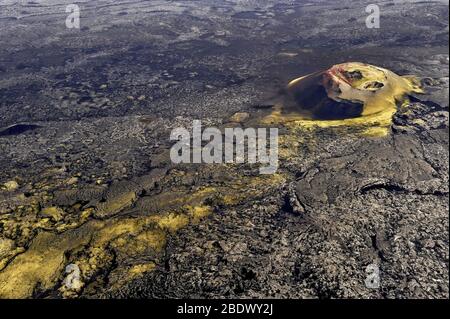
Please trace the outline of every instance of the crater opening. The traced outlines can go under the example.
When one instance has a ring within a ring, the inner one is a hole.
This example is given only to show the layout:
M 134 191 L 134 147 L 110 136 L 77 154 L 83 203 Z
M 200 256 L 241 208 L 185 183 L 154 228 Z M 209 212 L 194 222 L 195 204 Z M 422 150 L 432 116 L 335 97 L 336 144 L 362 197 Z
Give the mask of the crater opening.
M 290 93 L 285 101 L 285 106 L 283 112 L 287 113 L 296 112 L 304 116 L 313 120 L 339 120 L 349 118 L 353 118 L 361 116 L 364 105 L 362 101 L 354 100 L 336 100 L 329 97 L 326 89 L 322 82 L 322 74 L 317 74 L 317 75 L 305 80 L 305 84 L 291 89 Z
M 283 101 L 275 106 L 271 114 L 262 121 L 268 123 L 294 122 L 300 126 L 311 127 L 360 126 L 365 130 L 386 135 L 392 122 L 392 117 L 399 107 L 405 106 L 409 100 L 410 93 L 423 93 L 417 78 L 413 76 L 400 76 L 389 70 L 368 64 L 356 62 L 349 62 L 335 65 L 328 69 L 314 73 L 292 80 L 286 88 Z

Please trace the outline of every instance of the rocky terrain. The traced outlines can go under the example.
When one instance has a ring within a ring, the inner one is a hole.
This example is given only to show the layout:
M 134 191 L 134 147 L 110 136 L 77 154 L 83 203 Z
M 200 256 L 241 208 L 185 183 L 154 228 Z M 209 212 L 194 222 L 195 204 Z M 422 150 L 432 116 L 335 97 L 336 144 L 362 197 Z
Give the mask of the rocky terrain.
M 65 23 L 67 1 L 0 1 L 0 268 L 0 298 L 365 298 L 449 298 L 448 97 L 449 92 L 448 1 L 380 1 L 381 18 L 379 30 L 366 28 L 366 7 L 371 1 L 292 0 L 80 1 L 81 29 L 67 29 Z M 273 109 L 265 104 L 293 79 L 346 61 L 359 61 L 387 68 L 400 75 L 414 75 L 420 78 L 425 94 L 413 94 L 381 131 L 377 121 L 333 124 L 293 122 L 273 117 Z M 204 126 L 278 127 L 280 132 L 279 169 L 275 175 L 259 175 L 257 166 L 242 164 L 175 165 L 169 159 L 171 129 L 178 127 L 190 128 L 194 119 L 201 119 Z M 365 286 L 368 265 L 376 265 L 380 271 L 380 285 L 376 289 Z M 73 280 L 73 264 L 81 273 Z M 242 118 L 234 116 L 237 112 L 249 114 Z

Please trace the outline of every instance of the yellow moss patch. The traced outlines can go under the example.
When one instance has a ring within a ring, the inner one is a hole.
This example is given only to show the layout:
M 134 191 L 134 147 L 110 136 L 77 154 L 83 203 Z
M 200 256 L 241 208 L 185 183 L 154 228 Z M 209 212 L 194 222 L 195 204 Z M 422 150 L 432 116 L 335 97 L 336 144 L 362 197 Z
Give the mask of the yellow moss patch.
M 115 258 L 138 258 L 152 252 L 161 252 L 166 245 L 168 233 L 172 234 L 191 223 L 197 222 L 212 213 L 215 203 L 219 204 L 236 203 L 241 200 L 247 200 L 263 196 L 269 187 L 279 187 L 286 178 L 278 173 L 273 175 L 244 178 L 238 175 L 221 185 L 214 187 L 204 187 L 191 193 L 179 192 L 167 202 L 161 204 L 161 209 L 150 215 L 142 215 L 135 217 L 116 216 L 105 220 L 89 219 L 94 212 L 92 208 L 73 214 L 63 214 L 63 219 L 55 223 L 52 219 L 59 219 L 59 207 L 50 207 L 44 212 L 47 217 L 38 219 L 39 208 L 35 207 L 22 207 L 18 216 L 25 216 L 20 221 L 14 220 L 12 215 L 6 218 L 6 222 L 2 219 L 3 231 L 9 235 L 20 233 L 20 240 L 28 245 L 31 237 L 36 235 L 35 229 L 41 228 L 26 252 L 19 250 L 12 255 L 8 253 L 8 264 L 0 273 L 0 298 L 24 298 L 31 297 L 36 289 L 43 290 L 54 288 L 58 281 L 64 277 L 64 267 L 71 262 L 79 266 L 84 284 L 88 284 L 102 269 L 113 267 Z M 102 207 L 106 217 L 122 210 L 133 204 L 137 199 L 135 193 L 126 193 L 111 201 L 107 201 Z M 137 265 L 129 270 L 122 263 L 120 272 L 132 275 L 150 271 L 154 265 L 150 264 Z M 53 232 L 41 231 L 47 228 Z M 74 207 L 77 212 L 82 207 Z M 19 241 L 14 238 L 17 247 Z M 7 264 L 1 258 L 0 263 Z M 72 256 L 67 261 L 66 256 Z
M 384 137 L 388 135 L 389 135 L 390 129 L 389 127 L 370 127 L 366 129 L 361 133 L 362 136 L 371 137 Z
M 79 179 L 79 178 L 75 176 L 73 177 L 72 177 L 68 179 L 67 179 L 65 183 L 70 186 L 70 185 L 74 185 L 78 183 Z
M 211 206 L 203 205 L 201 206 L 186 206 L 185 208 L 188 212 L 188 213 L 192 218 L 194 222 L 198 222 L 205 217 L 211 214 L 212 212 L 212 208 Z
M 224 205 L 228 206 L 232 206 L 237 204 L 246 198 L 244 196 L 243 194 L 239 195 L 235 194 L 226 194 L 221 196 L 221 201 Z
M 57 222 L 61 220 L 63 218 L 64 212 L 61 208 L 54 206 L 52 207 L 48 207 L 41 210 L 40 215 L 50 218 L 54 221 Z
M 241 202 L 250 198 L 257 198 L 263 196 L 267 188 L 278 187 L 286 181 L 286 177 L 282 174 L 275 173 L 277 174 L 263 175 L 259 176 L 250 178 L 242 179 L 238 179 L 234 181 L 227 186 L 218 191 L 219 202 L 224 205 L 229 206 L 235 205 Z
M 124 209 L 132 205 L 138 196 L 133 192 L 129 192 L 120 195 L 115 198 L 107 200 L 105 203 L 101 203 L 97 206 L 97 210 L 96 215 L 100 217 L 112 216 L 118 213 Z
M 0 238 L 0 271 L 4 269 L 9 261 L 16 256 L 21 253 L 25 251 L 26 250 L 22 247 L 16 247 L 15 243 L 14 241 L 10 239 Z
M 134 256 L 141 254 L 149 250 L 149 249 L 157 252 L 161 251 L 164 247 L 166 243 L 166 234 L 164 231 L 156 229 L 157 230 L 147 230 L 140 233 L 134 237 L 127 236 L 125 235 L 121 237 L 116 239 L 111 245 L 127 255 Z
M 230 121 L 233 122 L 237 123 L 241 123 L 245 121 L 249 118 L 250 115 L 248 113 L 244 112 L 237 112 L 230 117 Z
M 134 278 L 142 275 L 147 272 L 153 271 L 156 267 L 155 263 L 151 262 L 150 263 L 144 264 L 140 264 L 132 266 L 129 270 L 129 275 Z
M 97 247 L 103 247 L 112 240 L 117 238 L 123 235 L 136 235 L 142 231 L 147 222 L 145 218 L 127 218 L 123 219 L 114 219 L 107 222 L 99 223 L 97 227 L 101 228 L 94 234 L 92 242 L 92 246 Z
M 280 159 L 288 159 L 293 157 L 297 155 L 298 153 L 298 149 L 301 145 L 301 141 L 298 137 L 293 134 L 285 134 L 287 135 L 283 135 L 279 136 L 279 150 L 278 155 Z
M 189 224 L 189 217 L 183 214 L 174 213 L 170 213 L 163 216 L 155 216 L 156 223 L 160 228 L 171 232 L 175 232 Z
M 316 120 L 308 119 L 300 115 L 294 113 L 288 114 L 282 114 L 282 105 L 277 105 L 269 116 L 266 117 L 261 121 L 265 124 L 283 124 L 293 129 L 313 130 L 316 128 L 350 127 L 362 127 L 360 128 L 375 126 L 389 128 L 392 122 L 392 116 L 396 113 L 396 108 L 389 108 L 382 112 L 362 117 L 338 120 Z
M 17 256 L 4 270 L 0 272 L 0 298 L 26 298 L 31 296 L 38 283 L 41 289 L 49 289 L 53 287 L 61 272 L 64 267 L 65 258 L 64 253 L 81 244 L 87 244 L 87 238 L 83 239 L 77 236 L 61 236 L 48 232 L 43 232 L 38 234 L 27 251 Z
M 166 237 L 165 233 L 162 232 L 157 230 L 152 230 L 148 231 L 145 231 L 136 236 L 136 241 L 158 252 L 162 250 L 164 247 L 166 243 Z
M 217 191 L 217 189 L 213 187 L 204 187 L 190 194 L 186 194 L 186 192 L 169 191 L 153 196 L 152 200 L 153 208 L 157 211 L 164 211 L 177 209 L 183 206 L 188 205 L 193 206 L 198 205 L 202 203 L 208 198 L 214 195 Z

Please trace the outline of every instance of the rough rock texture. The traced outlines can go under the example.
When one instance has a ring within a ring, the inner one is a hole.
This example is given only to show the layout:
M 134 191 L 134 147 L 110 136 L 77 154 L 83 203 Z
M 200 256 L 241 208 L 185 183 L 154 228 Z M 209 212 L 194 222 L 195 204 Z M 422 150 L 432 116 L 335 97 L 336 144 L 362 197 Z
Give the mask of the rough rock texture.
M 65 29 L 65 2 L 39 1 L 24 3 L 0 2 L 0 280 L 0 297 L 158 297 L 256 297 L 329 298 L 352 297 L 391 298 L 449 298 L 448 133 L 448 2 L 390 1 L 381 3 L 381 29 L 368 29 L 365 25 L 367 1 L 287 1 L 273 0 L 127 1 L 81 1 L 81 30 Z M 272 111 L 262 106 L 293 78 L 348 61 L 359 61 L 387 68 L 398 74 L 420 76 L 427 94 L 411 97 L 409 104 L 395 114 L 387 137 L 369 137 L 358 127 L 303 128 L 280 122 L 280 168 L 274 176 L 261 177 L 252 165 L 174 165 L 168 157 L 170 130 L 176 127 L 191 128 L 193 119 L 201 119 L 204 126 L 252 126 Z M 66 265 L 78 265 L 81 274 L 82 290 L 62 293 Z M 367 266 L 373 264 L 380 268 L 380 288 L 366 288 Z M 234 114 L 249 114 L 247 118 L 229 123 Z

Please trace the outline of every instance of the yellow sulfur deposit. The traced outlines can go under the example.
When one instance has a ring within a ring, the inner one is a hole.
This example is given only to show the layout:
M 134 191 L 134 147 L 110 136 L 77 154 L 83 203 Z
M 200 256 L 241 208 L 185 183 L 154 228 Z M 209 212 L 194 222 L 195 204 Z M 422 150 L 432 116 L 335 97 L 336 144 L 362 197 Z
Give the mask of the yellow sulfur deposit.
M 14 191 L 18 189 L 19 188 L 19 184 L 16 181 L 12 180 L 13 181 L 9 181 L 3 184 L 1 188 L 7 191 Z

